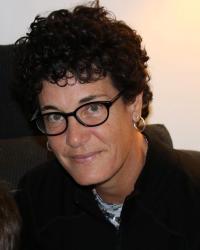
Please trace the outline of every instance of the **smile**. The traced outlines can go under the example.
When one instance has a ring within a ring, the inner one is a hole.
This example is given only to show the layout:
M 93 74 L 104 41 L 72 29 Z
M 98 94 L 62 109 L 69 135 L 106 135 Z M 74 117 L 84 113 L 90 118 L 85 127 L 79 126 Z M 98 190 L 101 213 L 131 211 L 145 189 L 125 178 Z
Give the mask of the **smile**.
M 96 157 L 100 152 L 101 151 L 96 151 L 98 152 L 94 152 L 83 154 L 79 154 L 71 156 L 71 158 L 74 162 L 79 163 L 86 163 L 91 161 L 95 159 Z

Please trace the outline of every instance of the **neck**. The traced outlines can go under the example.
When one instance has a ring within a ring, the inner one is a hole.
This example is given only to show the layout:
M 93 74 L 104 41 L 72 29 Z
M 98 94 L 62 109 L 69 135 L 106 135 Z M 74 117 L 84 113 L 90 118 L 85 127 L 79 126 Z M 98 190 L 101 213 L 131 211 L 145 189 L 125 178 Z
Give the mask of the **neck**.
M 108 203 L 119 204 L 123 203 L 125 199 L 130 193 L 134 191 L 134 187 L 137 180 L 142 170 L 145 163 L 146 156 L 148 145 L 147 141 L 144 136 L 140 133 L 138 133 L 138 135 L 135 140 L 133 149 L 130 153 L 131 155 L 127 165 L 127 162 L 122 164 L 123 165 L 117 173 L 111 182 L 102 183 L 95 186 L 96 191 L 103 201 L 107 202 Z

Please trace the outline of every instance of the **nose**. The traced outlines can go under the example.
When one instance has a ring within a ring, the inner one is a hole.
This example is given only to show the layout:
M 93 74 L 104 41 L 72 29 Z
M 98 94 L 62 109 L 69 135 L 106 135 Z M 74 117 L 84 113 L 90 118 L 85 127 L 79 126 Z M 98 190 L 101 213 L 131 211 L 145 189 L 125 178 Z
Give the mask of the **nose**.
M 90 133 L 89 128 L 84 126 L 77 121 L 74 117 L 69 117 L 68 120 L 68 127 L 66 133 L 66 142 L 70 147 L 77 148 L 84 145 L 89 139 L 90 137 Z

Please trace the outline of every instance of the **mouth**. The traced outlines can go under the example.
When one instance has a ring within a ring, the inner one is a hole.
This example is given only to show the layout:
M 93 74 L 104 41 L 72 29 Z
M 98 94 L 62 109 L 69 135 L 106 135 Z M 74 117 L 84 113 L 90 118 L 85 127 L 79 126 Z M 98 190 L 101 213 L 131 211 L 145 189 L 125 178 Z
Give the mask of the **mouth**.
M 86 163 L 88 163 L 94 160 L 101 152 L 102 151 L 95 151 L 97 152 L 92 152 L 84 154 L 79 154 L 73 155 L 69 158 L 71 158 L 73 162 L 81 164 Z

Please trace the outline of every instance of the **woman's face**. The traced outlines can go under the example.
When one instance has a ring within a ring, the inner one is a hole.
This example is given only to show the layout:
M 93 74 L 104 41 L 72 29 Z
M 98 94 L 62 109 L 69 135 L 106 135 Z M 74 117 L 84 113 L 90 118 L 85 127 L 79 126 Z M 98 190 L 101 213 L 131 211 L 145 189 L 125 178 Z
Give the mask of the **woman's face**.
M 106 122 L 101 125 L 94 127 L 86 127 L 82 125 L 73 117 L 68 117 L 68 128 L 63 134 L 55 136 L 49 136 L 48 140 L 52 150 L 61 164 L 77 183 L 82 185 L 101 184 L 108 184 L 119 180 L 122 173 L 129 171 L 133 164 L 137 145 L 137 138 L 139 133 L 133 126 L 133 119 L 141 113 L 142 99 L 142 95 L 138 95 L 134 103 L 129 104 L 125 104 L 121 97 L 110 107 L 110 114 Z M 109 76 L 93 83 L 83 84 L 77 82 L 74 86 L 67 85 L 64 87 L 60 87 L 56 84 L 52 84 L 48 82 L 44 82 L 42 91 L 39 95 L 39 101 L 42 113 L 53 112 L 51 111 L 71 112 L 81 105 L 88 102 L 95 101 L 110 100 L 119 93 L 113 86 Z

